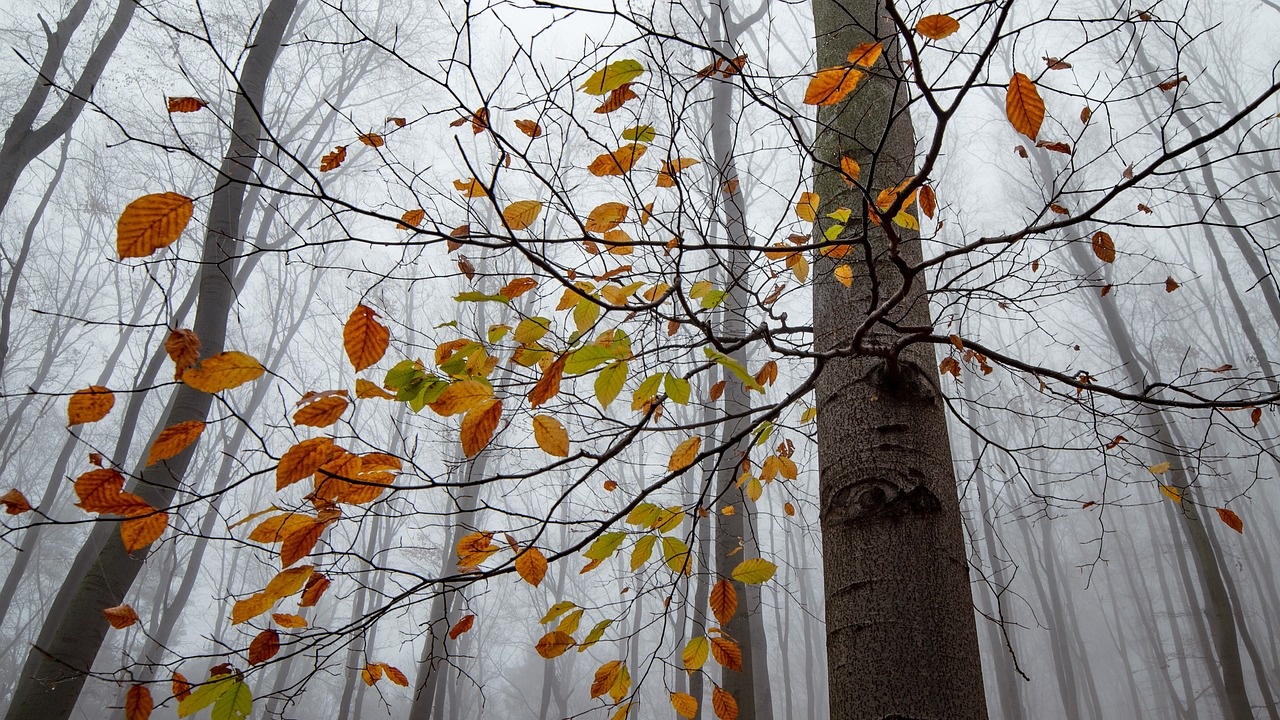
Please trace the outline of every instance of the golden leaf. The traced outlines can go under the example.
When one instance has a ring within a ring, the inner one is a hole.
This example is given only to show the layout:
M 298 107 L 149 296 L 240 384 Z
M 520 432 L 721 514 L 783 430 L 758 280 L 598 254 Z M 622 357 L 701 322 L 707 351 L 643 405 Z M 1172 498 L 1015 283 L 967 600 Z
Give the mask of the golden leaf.
M 851 64 L 856 64 L 865 67 L 872 67 L 882 54 L 883 46 L 879 41 L 875 43 L 864 43 L 857 46 L 849 53 L 847 60 Z
M 721 578 L 712 588 L 709 600 L 710 606 L 717 621 L 722 625 L 728 624 L 736 611 L 738 603 L 736 590 L 728 580 Z
M 114 406 L 115 399 L 112 391 L 105 387 L 96 385 L 74 392 L 68 402 L 68 426 L 99 421 L 105 417 Z
M 947 15 L 933 14 L 922 18 L 916 25 L 916 31 L 922 35 L 934 40 L 940 40 L 951 35 L 960 29 L 959 22 Z
M 234 388 L 257 379 L 264 374 L 265 369 L 255 358 L 237 351 L 225 351 L 205 359 L 195 366 L 184 371 L 182 377 L 184 383 L 200 391 L 212 394 Z
M 621 147 L 616 151 L 598 156 L 587 168 L 589 172 L 598 177 L 607 176 L 620 176 L 630 171 L 634 165 L 647 151 L 647 146 L 637 143 L 632 143 Z
M 561 631 L 555 630 L 544 635 L 538 642 L 535 647 L 539 655 L 547 659 L 554 659 L 565 652 L 576 643 L 571 636 Z
M 692 672 L 701 668 L 705 663 L 708 657 L 710 646 L 709 641 L 707 637 L 700 636 L 693 639 L 688 642 L 682 652 L 682 661 L 686 670 Z
M 838 66 L 820 70 L 816 73 L 807 86 L 803 102 L 807 104 L 821 106 L 828 106 L 837 104 L 855 89 L 863 75 L 863 71 L 847 66 Z
M 555 418 L 549 415 L 541 414 L 533 417 L 533 428 L 535 440 L 541 449 L 551 455 L 558 457 L 567 457 L 569 452 L 569 437 L 563 425 Z
M 1014 129 L 1035 141 L 1045 116 L 1045 106 L 1034 83 L 1025 74 L 1015 72 L 1009 83 L 1006 98 L 1006 114 Z
M 702 438 L 696 435 L 681 442 L 671 454 L 668 464 L 668 471 L 675 472 L 687 468 L 694 464 L 700 449 Z
M 697 715 L 698 709 L 698 704 L 696 699 L 691 695 L 681 692 L 673 692 L 669 694 L 672 706 L 681 717 L 691 720 Z
M 356 398 L 361 399 L 379 398 L 391 400 L 395 400 L 395 395 L 388 392 L 374 383 L 359 377 L 356 381 Z
M 117 250 L 120 258 L 147 257 L 177 240 L 189 222 L 194 210 L 192 199 L 179 194 L 167 192 L 145 195 L 133 201 L 126 206 L 117 223 Z
M 433 411 L 442 416 L 449 416 L 465 413 L 485 401 L 493 398 L 493 388 L 489 384 L 476 380 L 467 379 L 456 381 L 448 386 L 430 406 Z
M 328 438 L 321 437 L 301 441 L 290 448 L 281 458 L 277 468 L 277 490 L 281 490 L 290 485 L 318 471 L 320 467 L 344 453 L 343 449 L 337 446 Z
M 544 555 L 536 547 L 529 547 L 515 559 L 515 568 L 523 580 L 536 587 L 540 584 L 545 576 L 548 567 L 548 563 Z
M 317 427 L 326 427 L 336 422 L 346 410 L 349 405 L 347 398 L 342 395 L 330 395 L 307 403 L 293 414 L 293 424 Z
M 738 716 L 738 707 L 736 701 L 732 695 L 718 686 L 713 684 L 713 690 L 712 699 L 714 712 L 719 720 L 736 720 Z
M 233 625 L 243 623 L 268 611 L 277 600 L 263 593 L 257 593 L 247 598 L 237 601 L 233 606 L 231 619 Z
M 359 372 L 373 365 L 383 357 L 389 345 L 389 330 L 377 321 L 378 313 L 360 303 L 352 312 L 344 326 L 343 333 L 344 349 L 355 370 Z
M 802 192 L 798 201 L 795 207 L 795 212 L 800 219 L 811 223 L 816 221 L 816 214 L 820 199 L 818 194 L 809 192 Z
M 484 402 L 471 409 L 464 417 L 461 425 L 460 436 L 465 457 L 472 457 L 481 451 L 489 444 L 498 425 L 502 410 L 502 400 L 493 399 Z
M 327 524 L 314 519 L 310 521 L 284 538 L 280 551 L 282 567 L 288 567 L 310 554 Z
M 589 214 L 584 226 L 588 232 L 603 233 L 611 230 L 624 221 L 628 214 L 629 210 L 628 206 L 622 203 L 614 202 L 606 202 L 593 209 Z
M 272 620 L 282 627 L 288 629 L 296 629 L 305 628 L 309 625 L 305 618 L 295 614 L 279 613 L 273 613 Z
M 148 546 L 158 539 L 164 532 L 168 525 L 168 513 L 152 510 L 143 515 L 125 520 L 121 523 L 120 530 L 122 541 L 127 552 L 131 553 Z
M 502 212 L 503 220 L 511 230 L 517 231 L 526 229 L 536 221 L 543 207 L 543 203 L 535 200 L 522 200 L 509 204 Z
M 146 461 L 147 466 L 174 457 L 185 449 L 201 435 L 207 423 L 196 420 L 192 420 L 174 424 L 161 431 L 152 445 Z

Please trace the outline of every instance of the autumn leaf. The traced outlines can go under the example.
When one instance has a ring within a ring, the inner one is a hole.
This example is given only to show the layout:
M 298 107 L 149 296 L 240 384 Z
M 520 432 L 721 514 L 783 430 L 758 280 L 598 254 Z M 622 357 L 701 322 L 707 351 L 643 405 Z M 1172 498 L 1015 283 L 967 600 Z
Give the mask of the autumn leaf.
M 373 382 L 358 377 L 355 384 L 356 390 L 356 397 L 359 399 L 366 399 L 377 398 L 381 399 L 394 400 L 396 396 L 373 383 Z
M 591 699 L 597 698 L 609 692 L 618 678 L 623 666 L 621 661 L 615 660 L 604 663 L 596 672 L 589 690 Z
M 863 71 L 847 66 L 838 66 L 820 70 L 816 73 L 807 86 L 803 102 L 810 105 L 825 106 L 835 105 L 855 89 L 863 75 Z
M 611 63 L 594 73 L 581 85 L 579 89 L 591 95 L 602 95 L 610 92 L 632 81 L 644 73 L 643 64 L 633 59 L 626 59 Z
M 710 639 L 710 649 L 712 657 L 723 667 L 728 670 L 741 672 L 742 668 L 742 651 L 736 642 L 724 637 L 718 637 Z
M 403 687 L 409 687 L 409 682 L 406 675 L 399 669 L 383 662 L 381 665 L 389 681 L 398 686 Z
M 535 279 L 528 277 L 519 277 L 511 280 L 499 291 L 499 295 L 507 298 L 513 300 L 536 288 L 538 283 Z
M 311 520 L 301 528 L 291 533 L 283 540 L 280 550 L 280 555 L 282 567 L 288 567 L 310 554 L 327 524 L 317 520 Z
M 713 587 L 710 594 L 710 606 L 717 621 L 722 625 L 727 625 L 737 610 L 738 600 L 736 591 L 728 580 L 721 578 Z
M 670 695 L 670 701 L 672 706 L 681 717 L 691 720 L 697 715 L 698 709 L 698 702 L 692 695 L 681 692 L 672 692 Z
M 317 472 L 320 467 L 344 453 L 343 449 L 337 446 L 328 438 L 321 437 L 300 441 L 284 453 L 277 467 L 277 490 L 281 490 L 290 485 Z
M 609 114 L 621 108 L 627 102 L 634 99 L 638 99 L 639 96 L 633 91 L 629 83 L 621 86 L 611 91 L 608 98 L 592 112 L 596 114 Z
M 571 636 L 559 630 L 555 630 L 543 636 L 538 642 L 535 647 L 538 654 L 547 659 L 552 659 L 561 655 L 576 643 Z
M 502 212 L 503 220 L 511 230 L 516 231 L 525 230 L 535 222 L 541 212 L 543 205 L 540 201 L 530 200 L 522 200 L 509 204 Z
M 674 187 L 675 183 L 674 176 L 678 174 L 683 170 L 694 165 L 701 164 L 699 160 L 692 158 L 685 158 L 681 157 L 674 160 L 666 161 L 662 164 L 656 183 L 656 187 Z
M 151 465 L 160 461 L 170 459 L 184 450 L 201 435 L 206 425 L 203 421 L 193 420 L 177 423 L 166 428 L 160 432 L 149 451 L 146 464 Z
M 126 206 L 117 223 L 117 249 L 120 259 L 148 257 L 157 250 L 168 246 L 177 240 L 191 219 L 194 209 L 193 200 L 175 192 L 144 195 Z
M 543 130 L 537 122 L 525 119 L 518 119 L 513 122 L 519 130 L 531 138 L 536 138 L 542 135 Z
M 588 166 L 587 170 L 597 177 L 610 176 L 620 176 L 630 171 L 638 160 L 647 152 L 647 146 L 637 143 L 633 143 L 621 147 L 613 152 L 600 155 Z
M 1149 467 L 1148 470 L 1153 474 L 1158 475 L 1163 474 L 1169 471 L 1171 467 L 1171 462 L 1165 461 Z
M 385 144 L 384 138 L 380 135 L 376 133 L 366 133 L 358 135 L 358 139 L 361 143 L 374 148 L 381 147 Z
M 199 98 L 193 97 L 167 97 L 167 112 L 172 113 L 187 113 L 196 112 L 206 107 L 207 103 Z
M 277 631 L 269 629 L 261 632 L 252 640 L 248 649 L 248 661 L 250 665 L 256 665 L 271 659 L 280 651 L 280 639 Z
M 343 343 L 348 358 L 357 372 L 361 371 L 375 364 L 384 356 L 389 344 L 389 330 L 377 321 L 377 313 L 363 304 L 358 304 L 349 317 L 343 329 Z
M 150 691 L 145 685 L 135 684 L 130 687 L 126 694 L 124 712 L 125 720 L 148 720 L 154 708 L 154 703 Z
M 381 663 L 367 663 L 361 671 L 361 677 L 367 686 L 373 686 L 383 676 L 383 669 Z
M 12 515 L 18 515 L 30 511 L 32 507 L 26 498 L 20 491 L 15 488 L 10 490 L 0 497 L 0 505 L 3 505 L 7 514 Z
M 112 391 L 103 386 L 94 385 L 77 391 L 69 398 L 67 410 L 68 416 L 68 426 L 95 422 L 105 417 L 114 406 L 115 399 Z
M 283 628 L 290 629 L 301 629 L 308 627 L 308 622 L 302 617 L 296 614 L 280 613 L 272 613 L 272 620 Z
M 211 394 L 235 388 L 261 377 L 266 370 L 255 358 L 237 351 L 225 351 L 217 354 L 203 360 L 195 366 L 184 371 L 182 377 L 183 382 L 194 389 Z
M 449 639 L 456 641 L 458 637 L 472 629 L 476 616 L 473 614 L 469 614 L 462 617 L 449 629 L 448 634 Z
M 1182 504 L 1182 491 L 1178 488 L 1160 483 L 1159 487 L 1160 491 L 1169 499 L 1178 504 Z
M 936 210 L 936 198 L 935 193 L 930 185 L 924 185 L 920 187 L 918 194 L 918 206 L 925 216 L 931 219 L 934 217 Z
M 323 156 L 318 169 L 322 172 L 328 172 L 337 168 L 345 161 L 347 153 L 346 146 L 339 145 L 335 147 L 333 151 Z
M 1116 258 L 1116 252 L 1114 243 L 1109 234 L 1100 230 L 1095 232 L 1091 239 L 1091 245 L 1093 252 L 1098 259 L 1105 263 L 1113 263 Z
M 585 229 L 590 232 L 603 233 L 615 228 L 627 217 L 629 210 L 627 205 L 617 202 L 606 202 L 596 207 L 590 212 L 584 225 Z
M 425 218 L 425 210 L 419 208 L 406 211 L 401 218 L 401 222 L 396 229 L 409 229 L 419 226 Z
M 268 611 L 277 600 L 266 593 L 257 593 L 246 598 L 236 601 L 233 606 L 231 615 L 232 625 L 243 623 Z
M 818 194 L 809 192 L 802 192 L 795 208 L 796 215 L 802 220 L 806 222 L 812 223 L 816 221 L 816 214 L 820 199 Z
M 1178 282 L 1170 276 L 1166 278 L 1165 285 L 1165 289 L 1166 293 L 1171 293 L 1177 290 L 1181 286 Z
M 467 412 L 461 423 L 460 436 L 465 457 L 472 457 L 477 454 L 489 444 L 498 425 L 502 410 L 502 400 L 492 399 L 481 403 Z
M 1225 508 L 1216 508 L 1217 513 L 1222 522 L 1223 522 L 1238 533 L 1243 534 L 1243 523 L 1241 519 L 1236 513 L 1229 509 Z
M 528 547 L 515 559 L 515 567 L 520 577 L 530 584 L 537 588 L 547 573 L 548 563 L 544 555 L 536 547 Z
M 1015 72 L 1009 83 L 1006 98 L 1006 115 L 1015 129 L 1032 140 L 1036 140 L 1040 128 L 1045 116 L 1045 106 L 1034 83 L 1025 74 Z
M 317 427 L 326 427 L 336 422 L 346 410 L 350 403 L 344 395 L 330 395 L 306 403 L 293 414 L 293 424 L 298 425 Z
M 716 717 L 720 720 L 737 720 L 738 714 L 738 708 L 737 703 L 732 695 L 717 685 L 713 685 L 712 703 Z
M 753 585 L 762 584 L 772 578 L 776 571 L 776 565 L 762 558 L 754 558 L 741 561 L 730 574 L 733 579 L 743 583 Z
M 935 14 L 923 17 L 917 24 L 915 28 L 918 33 L 933 40 L 940 40 L 953 34 L 961 28 L 959 22 L 947 15 Z
M 175 698 L 180 702 L 190 695 L 191 689 L 191 685 L 185 676 L 178 672 L 174 672 L 172 676 L 171 691 Z
M 442 416 L 450 416 L 465 413 L 485 401 L 493 398 L 493 388 L 488 383 L 470 379 L 454 381 L 448 386 L 430 406 L 433 411 Z
M 174 329 L 169 334 L 164 344 L 166 352 L 175 365 L 175 380 L 181 380 L 182 373 L 197 362 L 199 357 L 200 342 L 194 332 L 188 329 Z
M 114 629 L 124 629 L 138 622 L 139 618 L 133 608 L 127 604 L 117 606 L 102 610 L 103 615 Z
M 682 652 L 682 661 L 685 668 L 688 672 L 693 672 L 701 668 L 705 663 L 709 655 L 710 643 L 707 637 L 701 636 L 693 639 L 688 642 Z
M 168 513 L 151 510 L 145 514 L 125 520 L 121 524 L 120 530 L 121 536 L 126 552 L 131 553 L 148 546 L 159 538 L 168 527 Z
M 668 464 L 668 471 L 675 472 L 690 467 L 695 461 L 700 449 L 702 438 L 696 435 L 681 442 L 671 454 Z
M 553 361 L 544 372 L 542 376 L 528 395 L 531 407 L 536 408 L 543 404 L 558 394 L 565 365 L 569 356 L 566 354 Z
M 857 46 L 850 52 L 847 59 L 848 63 L 869 67 L 873 66 L 880 57 L 882 53 L 883 49 L 882 43 L 877 42 L 873 43 L 864 43 Z
M 311 607 L 316 605 L 331 583 L 327 577 L 319 573 L 313 573 L 304 587 L 302 596 L 299 602 L 299 607 Z
M 564 427 L 556 418 L 543 414 L 533 417 L 533 428 L 535 440 L 541 449 L 551 455 L 558 457 L 568 457 L 570 439 Z

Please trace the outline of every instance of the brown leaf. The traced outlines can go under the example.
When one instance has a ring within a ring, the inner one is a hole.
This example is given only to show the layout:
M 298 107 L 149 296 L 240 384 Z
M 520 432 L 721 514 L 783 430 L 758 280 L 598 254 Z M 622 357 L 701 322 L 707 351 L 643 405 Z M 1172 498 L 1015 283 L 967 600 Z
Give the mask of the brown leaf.
M 1006 115 L 1015 129 L 1032 140 L 1036 139 L 1045 115 L 1045 106 L 1033 81 L 1022 73 L 1014 73 L 1009 84 L 1006 97 Z
M 309 625 L 305 618 L 295 614 L 281 613 L 272 613 L 272 620 L 283 628 L 290 629 L 298 629 L 305 628 Z
M 915 30 L 922 35 L 934 40 L 940 40 L 953 34 L 960 29 L 960 23 L 947 15 L 936 14 L 923 17 L 917 24 Z
M 594 114 L 606 114 L 611 113 L 619 109 L 627 102 L 633 99 L 637 99 L 638 95 L 630 89 L 632 84 L 628 83 L 613 90 L 603 104 L 602 104 L 594 110 Z
M 1107 232 L 1101 230 L 1094 233 L 1091 240 L 1092 249 L 1096 257 L 1104 263 L 1113 263 L 1116 258 L 1116 252 L 1114 242 Z
M 542 377 L 528 395 L 528 399 L 532 408 L 537 408 L 558 394 L 563 373 L 563 369 L 568 357 L 567 354 L 558 358 L 547 368 Z
M 1243 523 L 1241 519 L 1236 513 L 1229 509 L 1225 508 L 1216 508 L 1217 513 L 1222 521 L 1238 533 L 1243 534 Z
M 536 280 L 530 277 L 520 277 L 511 280 L 503 288 L 499 290 L 499 294 L 509 299 L 513 300 L 530 291 L 537 287 L 538 283 Z
M 1179 84 L 1189 82 L 1188 77 L 1184 74 L 1170 79 L 1158 85 L 1159 88 L 1164 91 L 1170 91 L 1177 87 Z
M 1171 293 L 1177 290 L 1181 286 L 1176 280 L 1171 277 L 1167 277 L 1165 284 L 1165 289 L 1166 293 Z
M 167 97 L 167 111 L 170 113 L 185 113 L 196 112 L 206 107 L 207 103 L 199 98 L 193 97 Z
M 475 111 L 471 118 L 471 127 L 474 134 L 478 134 L 489 128 L 490 113 L 487 107 L 481 107 Z
M 542 135 L 543 131 L 540 125 L 535 121 L 524 119 L 518 119 L 513 121 L 519 130 L 531 138 L 536 138 Z
M 313 573 L 305 585 L 301 599 L 299 603 L 299 607 L 311 607 L 317 604 L 320 598 L 332 583 L 327 577 L 319 573 Z
M 178 672 L 174 672 L 172 678 L 171 691 L 175 698 L 180 702 L 190 695 L 192 686 L 184 675 Z
M 345 161 L 347 153 L 346 146 L 340 145 L 335 147 L 331 153 L 324 155 L 321 159 L 319 168 L 321 172 L 328 172 L 337 168 Z
M 124 629 L 138 622 L 139 618 L 133 608 L 128 603 L 114 607 L 105 609 L 101 611 L 103 615 L 114 629 Z
M 539 216 L 544 203 L 534 200 L 515 201 L 502 210 L 502 214 L 504 221 L 512 231 L 524 230 L 531 226 Z
M 359 399 L 367 399 L 376 398 L 394 400 L 395 395 L 387 391 L 370 381 L 361 378 L 357 378 L 356 383 L 356 397 Z
M 115 400 L 112 391 L 105 387 L 96 385 L 76 391 L 68 401 L 68 426 L 95 422 L 105 417 L 113 407 Z
M 1042 148 L 1052 151 L 1070 155 L 1072 151 L 1070 145 L 1064 142 L 1057 142 L 1039 141 L 1036 146 Z
M 402 671 L 395 667 L 385 663 L 380 663 L 389 681 L 401 687 L 409 687 L 409 682 L 407 677 Z
M 460 436 L 465 457 L 472 457 L 477 454 L 489 444 L 498 425 L 503 408 L 501 400 L 494 399 L 483 402 L 466 413 L 461 424 Z
M 280 651 L 280 639 L 277 631 L 269 629 L 261 631 L 251 642 L 248 649 L 248 661 L 250 665 L 256 665 L 271 659 Z
M 15 488 L 10 490 L 0 497 L 0 505 L 3 505 L 7 514 L 12 515 L 18 515 L 30 511 L 32 507 L 26 498 L 20 491 Z
M 459 619 L 448 631 L 448 637 L 452 640 L 457 640 L 458 637 L 472 629 L 476 616 L 473 614 L 468 614 Z
M 126 720 L 148 720 L 154 708 L 154 703 L 150 691 L 145 685 L 135 684 L 129 688 L 126 694 L 124 712 Z
M 199 357 L 200 342 L 194 332 L 188 329 L 174 329 L 169 334 L 164 344 L 166 352 L 175 365 L 175 380 L 181 380 L 182 373 L 188 368 L 194 366 Z
M 358 139 L 361 143 L 374 148 L 381 147 L 385 144 L 385 140 L 380 134 L 374 133 L 366 133 L 358 135 Z
M 398 128 L 402 128 L 406 126 L 407 122 L 406 118 L 402 117 L 388 117 L 385 119 L 385 123 L 390 124 L 394 124 Z
M 1087 106 L 1082 108 L 1080 115 L 1080 120 L 1082 124 L 1087 124 L 1091 118 L 1092 114 L 1091 108 Z
M 419 208 L 406 211 L 401 218 L 401 222 L 397 225 L 397 229 L 408 229 L 418 227 L 425 218 L 425 210 Z
M 1059 70 L 1070 69 L 1072 65 L 1058 58 L 1044 56 L 1043 58 L 1045 61 L 1048 68 L 1052 70 Z
M 548 633 L 539 640 L 535 647 L 539 655 L 547 659 L 552 659 L 562 654 L 576 643 L 571 636 L 561 631 L 556 630 Z
M 351 313 L 343 329 L 343 342 L 348 358 L 357 372 L 364 370 L 379 361 L 385 353 L 389 344 L 389 330 L 375 319 L 379 315 L 368 307 L 360 303 Z
M 147 466 L 160 461 L 169 459 L 180 453 L 199 438 L 206 426 L 204 422 L 197 420 L 192 420 L 174 424 L 161 431 L 152 445 L 146 461 Z

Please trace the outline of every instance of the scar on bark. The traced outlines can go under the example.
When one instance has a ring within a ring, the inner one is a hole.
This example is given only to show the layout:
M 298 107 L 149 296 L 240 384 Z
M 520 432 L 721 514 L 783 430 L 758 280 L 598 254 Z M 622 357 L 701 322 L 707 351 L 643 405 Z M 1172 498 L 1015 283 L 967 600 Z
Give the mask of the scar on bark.
M 866 523 L 880 521 L 898 521 L 910 515 L 930 515 L 941 511 L 941 504 L 937 496 L 924 485 L 923 478 L 911 471 L 906 474 L 890 471 L 880 471 L 846 485 L 836 491 L 822 510 L 825 518 L 838 522 Z

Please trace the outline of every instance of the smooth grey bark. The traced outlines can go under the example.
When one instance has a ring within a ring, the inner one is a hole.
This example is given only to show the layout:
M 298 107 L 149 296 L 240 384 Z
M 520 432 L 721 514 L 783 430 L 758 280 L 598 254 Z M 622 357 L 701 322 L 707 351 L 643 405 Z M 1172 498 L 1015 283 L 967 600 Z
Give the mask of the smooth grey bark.
M 22 104 L 11 120 L 0 148 L 0 211 L 6 208 L 20 175 L 27 166 L 58 139 L 69 131 L 80 114 L 131 20 L 138 4 L 136 0 L 120 0 L 112 18 L 63 100 L 51 114 L 46 106 L 49 94 L 55 85 L 59 68 L 64 64 L 66 51 L 72 37 L 83 21 L 91 4 L 91 0 L 77 0 L 64 18 L 52 29 L 41 19 L 46 41 L 46 49 L 38 70 L 38 75 Z M 41 123 L 38 118 L 46 114 L 49 118 Z
M 263 14 L 239 80 L 229 148 L 215 185 L 202 255 L 198 305 L 193 329 L 202 342 L 202 358 L 223 350 L 229 315 L 236 297 L 231 280 L 242 243 L 240 223 L 245 186 L 253 174 L 263 127 L 260 114 L 268 77 L 282 45 L 284 31 L 296 7 L 296 0 L 272 0 Z M 117 532 L 111 532 L 98 552 L 88 542 L 84 549 L 93 560 L 82 582 L 64 583 L 59 594 L 69 597 L 64 614 L 49 616 L 29 656 L 6 716 L 7 720 L 64 720 L 69 717 L 109 627 L 100 610 L 121 604 L 149 551 L 145 549 L 128 555 Z M 169 507 L 198 444 L 194 444 L 172 459 L 146 468 L 131 489 L 156 508 Z M 184 385 L 177 390 L 162 427 L 189 420 L 206 420 L 213 397 Z
M 883 42 L 884 58 L 849 97 L 834 106 L 819 107 L 815 152 L 815 190 L 822 199 L 819 218 L 843 206 L 854 209 L 847 237 L 865 236 L 851 246 L 852 288 L 847 288 L 833 278 L 833 262 L 825 256 L 815 264 L 813 314 L 819 376 L 816 384 L 820 511 L 823 538 L 831 717 L 838 720 L 904 718 L 962 720 L 987 718 L 967 560 L 944 407 L 931 345 L 896 346 L 905 333 L 887 323 L 931 333 L 932 324 L 922 278 L 904 276 L 895 262 L 918 263 L 922 252 L 916 235 L 893 227 L 893 236 L 868 221 L 864 194 L 847 186 L 838 171 L 841 155 L 850 155 L 862 168 L 862 182 L 873 194 L 915 175 L 915 139 L 906 106 L 896 28 L 875 0 L 814 0 L 814 17 L 818 68 L 843 65 L 850 50 L 863 42 Z M 822 218 L 813 235 L 820 238 L 830 221 Z

